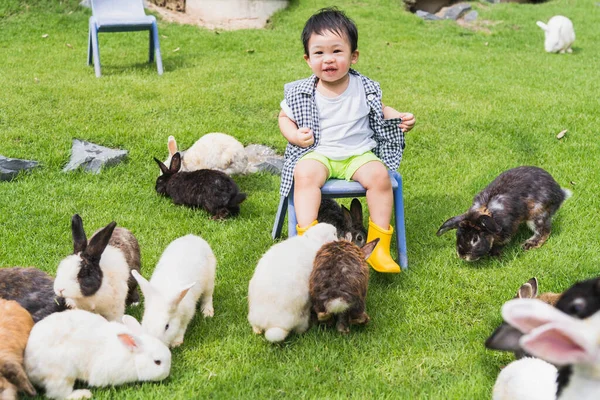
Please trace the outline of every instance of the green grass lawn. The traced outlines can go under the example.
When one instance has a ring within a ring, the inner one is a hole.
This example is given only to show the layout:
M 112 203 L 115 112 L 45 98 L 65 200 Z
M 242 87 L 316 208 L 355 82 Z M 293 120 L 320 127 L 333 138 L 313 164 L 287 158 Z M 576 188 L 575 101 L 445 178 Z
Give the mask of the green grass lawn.
M 218 259 L 213 319 L 204 320 L 199 312 L 189 327 L 184 345 L 174 350 L 172 374 L 166 381 L 92 390 L 97 399 L 238 398 L 329 398 L 488 399 L 497 373 L 513 356 L 484 349 L 483 342 L 501 320 L 499 308 L 529 277 L 538 277 L 542 291 L 562 291 L 575 282 L 600 273 L 600 139 L 600 33 L 598 0 L 554 0 L 538 5 L 471 3 L 487 31 L 463 28 L 451 21 L 427 22 L 403 10 L 400 0 L 346 0 L 334 2 L 356 21 L 359 31 L 359 71 L 381 83 L 385 104 L 416 114 L 417 125 L 409 134 L 400 170 L 403 174 L 409 270 L 399 275 L 371 275 L 367 307 L 372 323 L 345 336 L 317 327 L 276 347 L 253 334 L 247 318 L 247 286 L 259 257 L 272 245 L 270 234 L 278 201 L 279 178 L 264 173 L 235 178 L 248 197 L 238 218 L 220 222 L 211 220 L 206 213 L 179 207 L 154 193 L 154 181 L 159 171 L 151 157 L 165 158 L 167 135 L 174 134 L 183 149 L 207 132 L 227 132 L 245 144 L 260 143 L 283 150 L 286 144 L 276 125 L 283 84 L 311 74 L 303 59 L 300 33 L 306 19 L 319 8 L 332 4 L 321 0 L 297 0 L 273 17 L 267 29 L 225 32 L 159 21 L 165 75 L 157 76 L 155 65 L 147 63 L 147 32 L 100 34 L 103 78 L 97 79 L 86 63 L 88 9 L 79 8 L 77 0 L 39 1 L 0 0 L 0 155 L 38 160 L 42 167 L 11 182 L 0 182 L 0 266 L 35 266 L 54 275 L 59 261 L 72 251 L 70 217 L 79 212 L 89 233 L 113 220 L 134 232 L 142 248 L 142 274 L 149 277 L 162 251 L 172 240 L 189 233 L 199 234 L 210 243 Z M 466 264 L 456 257 L 454 233 L 436 238 L 435 232 L 445 219 L 467 210 L 474 195 L 501 172 L 519 165 L 537 165 L 549 171 L 561 185 L 574 192 L 555 217 L 553 234 L 542 248 L 525 253 L 518 244 L 529 236 L 525 228 L 501 258 Z M 73 137 L 129 151 L 128 161 L 97 174 L 60 172 L 68 160 Z M 577 36 L 572 55 L 553 55 L 543 51 L 543 32 L 534 23 L 558 14 L 572 18 Z M 555 137 L 563 128 L 569 131 L 561 141 Z M 127 310 L 140 319 L 141 308 Z

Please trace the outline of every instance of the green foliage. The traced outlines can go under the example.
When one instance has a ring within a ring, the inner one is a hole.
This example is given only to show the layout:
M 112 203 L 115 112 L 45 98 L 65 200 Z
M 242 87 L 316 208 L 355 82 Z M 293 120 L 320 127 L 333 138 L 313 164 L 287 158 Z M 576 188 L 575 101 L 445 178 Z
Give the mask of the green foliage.
M 337 1 L 358 24 L 360 58 L 356 69 L 381 83 L 385 103 L 416 115 L 417 125 L 409 135 L 400 171 L 404 178 L 409 270 L 393 277 L 372 273 L 367 306 L 372 323 L 345 336 L 317 327 L 276 347 L 253 335 L 247 320 L 247 285 L 258 259 L 271 245 L 270 233 L 278 200 L 279 178 L 264 174 L 235 177 L 248 197 L 238 218 L 216 223 L 203 212 L 181 208 L 156 195 L 152 186 L 159 171 L 151 157 L 166 158 L 166 138 L 172 133 L 184 149 L 206 132 L 227 132 L 245 144 L 258 143 L 285 149 L 276 121 L 283 84 L 309 75 L 299 37 L 304 22 L 314 11 L 329 4 L 321 0 L 299 1 L 275 15 L 267 29 L 226 32 L 164 22 L 159 23 L 165 75 L 157 76 L 155 65 L 147 64 L 147 33 L 100 34 L 103 78 L 96 79 L 86 60 L 88 10 L 78 6 L 76 1 L 0 1 L 0 155 L 38 160 L 42 167 L 11 182 L 0 182 L 0 266 L 36 266 L 54 275 L 58 262 L 71 251 L 70 216 L 79 212 L 89 233 L 113 220 L 133 231 L 142 246 L 142 273 L 149 277 L 161 253 L 171 240 L 188 233 L 200 234 L 210 243 L 218 258 L 214 319 L 204 320 L 199 313 L 190 326 L 184 345 L 174 350 L 172 374 L 167 381 L 93 390 L 95 398 L 372 398 L 487 399 L 499 369 L 511 360 L 511 355 L 484 350 L 483 342 L 500 321 L 499 308 L 526 279 L 537 276 L 543 291 L 562 291 L 576 281 L 597 275 L 600 262 L 598 178 L 600 174 L 598 119 L 600 84 L 600 38 L 595 1 L 558 0 L 536 5 L 471 3 L 479 12 L 478 30 L 461 27 L 451 21 L 428 22 L 404 11 L 399 0 Z M 556 215 L 553 233 L 544 247 L 524 253 L 518 245 L 529 236 L 525 229 L 501 258 L 469 264 L 456 259 L 453 233 L 437 238 L 434 233 L 444 220 L 467 209 L 473 196 L 503 170 L 526 164 L 541 166 L 575 194 Z M 94 175 L 83 172 L 63 173 L 74 137 L 129 151 L 128 161 Z M 577 34 L 573 55 L 556 55 L 543 52 L 543 33 L 534 23 L 559 13 L 572 18 Z M 568 128 L 565 138 L 556 140 L 556 133 Z M 142 310 L 128 310 L 139 319 Z

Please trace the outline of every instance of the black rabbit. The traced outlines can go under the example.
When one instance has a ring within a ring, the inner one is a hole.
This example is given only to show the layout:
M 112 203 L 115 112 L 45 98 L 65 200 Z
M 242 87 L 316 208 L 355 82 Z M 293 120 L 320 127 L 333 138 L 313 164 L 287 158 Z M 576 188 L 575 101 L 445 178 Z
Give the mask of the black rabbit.
M 344 206 L 340 206 L 335 200 L 326 198 L 321 200 L 320 206 L 317 219 L 319 222 L 328 223 L 336 227 L 338 237 L 346 240 L 351 241 L 359 247 L 365 246 L 367 234 L 363 224 L 363 216 L 361 202 L 355 197 L 351 203 L 350 210 Z
M 521 166 L 502 173 L 481 192 L 475 196 L 471 207 L 466 213 L 450 218 L 438 229 L 438 237 L 450 229 L 457 229 L 457 252 L 460 258 L 470 261 L 475 261 L 488 254 L 499 255 L 504 245 L 508 243 L 517 231 L 521 223 L 525 222 L 534 233 L 522 246 L 525 251 L 542 246 L 550 235 L 552 217 L 566 198 L 572 194 L 569 190 L 561 188 L 548 172 L 538 167 Z
M 226 174 L 220 171 L 207 169 L 186 172 L 179 172 L 181 164 L 181 156 L 179 152 L 174 154 L 168 169 L 159 159 L 154 158 L 163 173 L 157 178 L 155 188 L 158 193 L 172 199 L 175 204 L 187 206 L 193 208 L 202 208 L 212 215 L 214 219 L 220 219 L 239 214 L 240 209 L 239 205 L 246 199 L 246 194 L 240 192 L 236 183 Z

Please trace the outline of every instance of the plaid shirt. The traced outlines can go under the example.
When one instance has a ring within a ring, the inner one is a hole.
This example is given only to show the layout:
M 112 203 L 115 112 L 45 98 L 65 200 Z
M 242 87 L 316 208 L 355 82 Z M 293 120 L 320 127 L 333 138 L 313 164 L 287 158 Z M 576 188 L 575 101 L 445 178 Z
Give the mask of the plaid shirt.
M 310 147 L 302 148 L 288 143 L 284 155 L 284 163 L 281 176 L 280 196 L 287 196 L 293 184 L 293 171 L 298 160 L 305 154 L 313 150 L 318 146 L 320 139 L 320 125 L 319 114 L 315 100 L 315 93 L 317 81 L 317 77 L 313 75 L 308 78 L 286 84 L 284 88 L 285 101 L 292 111 L 297 127 L 306 127 L 312 129 L 314 137 L 314 142 Z M 404 134 L 398 126 L 402 119 L 390 119 L 384 120 L 381 100 L 382 94 L 379 83 L 373 81 L 350 68 L 350 73 L 361 78 L 365 91 L 367 102 L 370 108 L 369 119 L 370 126 L 374 133 L 373 139 L 378 143 L 372 152 L 381 159 L 389 170 L 397 170 L 401 161 L 405 142 Z

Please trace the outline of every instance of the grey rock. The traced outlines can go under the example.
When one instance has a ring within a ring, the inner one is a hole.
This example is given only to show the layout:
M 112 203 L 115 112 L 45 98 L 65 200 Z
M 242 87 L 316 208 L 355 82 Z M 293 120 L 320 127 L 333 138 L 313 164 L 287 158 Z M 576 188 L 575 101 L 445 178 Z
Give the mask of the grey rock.
M 8 158 L 0 155 L 0 181 L 9 181 L 15 178 L 20 171 L 27 171 L 36 167 L 40 164 L 36 161 L 19 159 Z
M 425 20 L 441 20 L 442 18 L 428 12 L 420 10 L 416 10 L 416 15 Z
M 268 172 L 275 175 L 280 175 L 282 170 L 284 161 L 282 156 L 278 155 L 274 149 L 264 145 L 255 144 L 251 144 L 245 147 L 245 151 L 248 158 L 248 166 L 246 172 L 248 173 L 252 173 L 260 171 Z
M 283 167 L 284 162 L 283 158 L 270 158 L 261 163 L 256 165 L 257 171 L 261 171 L 270 173 L 274 175 L 280 175 Z
M 91 0 L 83 0 L 78 4 L 81 6 L 87 8 L 91 8 Z
M 470 5 L 466 3 L 459 3 L 452 6 L 447 9 L 444 15 L 444 19 L 449 19 L 456 20 L 465 12 L 469 10 L 471 10 L 471 5 Z
M 117 164 L 126 158 L 128 150 L 112 149 L 89 142 L 76 139 L 73 139 L 71 159 L 68 164 L 64 167 L 63 172 L 67 172 L 82 167 L 87 171 L 95 173 L 99 173 L 103 166 L 111 166 Z
M 478 16 L 478 12 L 475 10 L 473 10 L 469 12 L 464 16 L 464 21 L 470 23 L 470 22 L 474 22 L 477 18 Z

